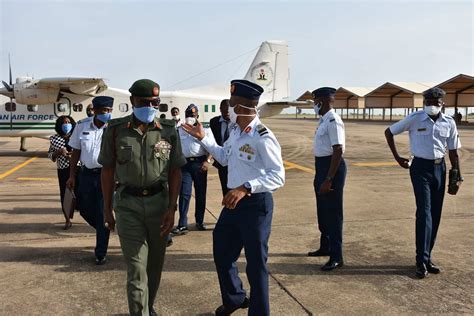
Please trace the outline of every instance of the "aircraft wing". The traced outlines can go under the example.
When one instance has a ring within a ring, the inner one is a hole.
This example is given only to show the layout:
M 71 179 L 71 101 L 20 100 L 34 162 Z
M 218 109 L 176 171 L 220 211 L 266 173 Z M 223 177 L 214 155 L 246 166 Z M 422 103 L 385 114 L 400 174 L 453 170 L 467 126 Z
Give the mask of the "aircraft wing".
M 56 78 L 46 78 L 40 79 L 34 84 L 39 88 L 48 88 L 59 89 L 61 92 L 87 96 L 93 96 L 107 89 L 107 86 L 102 78 L 92 78 L 70 77 L 58 77 Z
M 284 108 L 292 106 L 300 108 L 305 108 L 312 109 L 314 105 L 315 104 L 311 101 L 310 100 L 306 101 L 282 101 L 268 102 L 265 104 L 271 107 L 275 107 Z

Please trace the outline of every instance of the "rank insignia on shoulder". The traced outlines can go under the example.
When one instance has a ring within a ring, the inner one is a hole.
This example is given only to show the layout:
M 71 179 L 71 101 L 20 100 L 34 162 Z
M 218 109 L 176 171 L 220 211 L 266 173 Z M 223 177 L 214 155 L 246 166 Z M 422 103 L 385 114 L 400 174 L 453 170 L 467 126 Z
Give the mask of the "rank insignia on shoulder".
M 334 122 L 336 120 L 334 118 L 330 120 L 330 122 Z
M 428 129 L 424 128 L 418 128 L 417 131 L 425 131 Z
M 264 136 L 264 135 L 268 134 L 268 130 L 264 125 L 258 124 L 256 128 L 258 133 L 259 133 L 260 136 Z

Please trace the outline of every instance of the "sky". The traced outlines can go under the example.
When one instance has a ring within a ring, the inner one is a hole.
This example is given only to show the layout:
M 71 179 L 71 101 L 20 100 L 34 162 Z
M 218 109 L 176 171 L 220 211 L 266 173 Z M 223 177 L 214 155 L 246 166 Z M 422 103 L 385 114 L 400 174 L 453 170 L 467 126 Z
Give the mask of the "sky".
M 291 95 L 295 99 L 304 92 L 322 86 L 355 86 L 376 87 L 388 81 L 429 82 L 439 83 L 460 73 L 474 74 L 474 1 L 218 1 L 46 1 L 0 0 L 0 79 L 8 81 L 8 54 L 11 55 L 13 76 L 32 75 L 36 78 L 70 76 L 103 77 L 110 87 L 126 89 L 137 79 L 150 78 L 160 83 L 162 90 L 174 90 L 227 81 L 244 76 L 258 47 L 264 40 L 286 40 L 289 44 Z M 220 64 L 224 65 L 206 72 Z

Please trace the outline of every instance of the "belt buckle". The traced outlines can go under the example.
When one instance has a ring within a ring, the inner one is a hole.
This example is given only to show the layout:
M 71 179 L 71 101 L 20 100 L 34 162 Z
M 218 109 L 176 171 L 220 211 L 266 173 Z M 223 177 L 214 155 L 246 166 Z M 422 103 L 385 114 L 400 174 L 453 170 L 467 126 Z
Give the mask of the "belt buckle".
M 142 192 L 143 197 L 144 196 L 147 196 L 149 193 L 150 192 L 146 189 L 145 188 Z
M 441 164 L 442 160 L 442 158 L 438 158 L 440 159 L 435 159 L 434 162 L 436 164 Z

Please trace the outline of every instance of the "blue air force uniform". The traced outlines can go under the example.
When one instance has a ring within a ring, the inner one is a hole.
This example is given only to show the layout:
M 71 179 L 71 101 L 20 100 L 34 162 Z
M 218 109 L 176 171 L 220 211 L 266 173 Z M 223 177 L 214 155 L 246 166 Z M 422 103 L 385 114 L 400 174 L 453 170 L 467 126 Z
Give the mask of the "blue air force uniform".
M 181 168 L 182 176 L 182 184 L 179 197 L 179 215 L 178 229 L 173 231 L 179 233 L 179 228 L 187 228 L 188 224 L 187 217 L 191 197 L 193 181 L 194 182 L 195 194 L 195 220 L 198 227 L 204 227 L 204 219 L 206 204 L 207 180 L 207 171 L 202 173 L 201 168 L 202 164 L 207 160 L 208 153 L 202 144 L 194 137 L 190 135 L 181 128 L 183 127 L 178 127 L 178 132 L 180 137 L 183 154 L 185 156 L 187 163 Z M 192 104 L 186 109 L 186 113 L 199 111 L 197 105 Z M 207 128 L 205 132 L 209 132 Z
M 247 261 L 247 276 L 251 287 L 249 309 L 249 315 L 269 315 L 268 269 L 266 264 L 268 256 L 268 241 L 270 234 L 273 209 L 273 203 L 272 192 L 284 185 L 285 172 L 283 165 L 280 146 L 274 134 L 260 122 L 259 118 L 255 117 L 251 123 L 243 130 L 236 124 L 232 125 L 229 138 L 222 147 L 217 145 L 212 135 L 205 136 L 201 141 L 204 146 L 221 165 L 228 166 L 228 188 L 233 189 L 243 185 L 250 193 L 240 200 L 234 210 L 223 208 L 213 233 L 213 253 L 221 291 L 223 306 L 230 308 L 240 306 L 247 301 L 246 294 L 239 276 L 236 262 L 244 248 Z M 257 101 L 263 90 L 260 86 L 245 80 L 232 80 L 231 95 Z
M 409 131 L 410 150 L 414 158 L 410 167 L 410 174 L 416 201 L 416 263 L 429 263 L 431 259 L 431 252 L 434 246 L 438 229 L 440 222 L 446 184 L 446 166 L 444 158 L 447 149 L 454 150 L 461 147 L 459 137 L 454 119 L 440 112 L 437 120 L 433 121 L 425 111 L 418 111 L 411 114 L 404 119 L 390 126 L 390 132 L 394 135 Z M 440 89 L 430 89 L 424 94 L 425 98 L 442 98 L 445 92 Z
M 81 209 L 80 213 L 87 223 L 96 229 L 96 241 L 95 256 L 100 261 L 106 257 L 109 240 L 109 230 L 104 226 L 103 199 L 101 184 L 101 172 L 102 166 L 98 161 L 102 141 L 102 137 L 107 124 L 105 124 L 99 129 L 94 123 L 95 116 L 80 120 L 74 130 L 69 141 L 69 145 L 76 150 L 80 150 L 80 159 L 82 167 L 78 177 L 78 201 Z M 93 99 L 92 103 L 94 108 L 105 107 L 112 107 L 114 98 L 105 96 L 101 96 Z
M 313 144 L 313 153 L 315 157 L 315 167 L 316 173 L 313 184 L 316 196 L 318 226 L 320 233 L 320 246 L 319 251 L 320 255 L 329 255 L 331 260 L 338 261 L 342 261 L 342 242 L 343 220 L 343 192 L 347 171 L 346 163 L 342 157 L 336 173 L 332 181 L 331 192 L 324 194 L 319 194 L 320 188 L 327 178 L 332 158 L 334 145 L 341 145 L 344 153 L 345 149 L 345 133 L 344 124 L 340 116 L 332 108 L 320 118 L 319 125 L 315 134 Z M 331 88 L 320 88 L 313 92 L 313 96 L 328 96 L 335 93 L 335 89 Z

